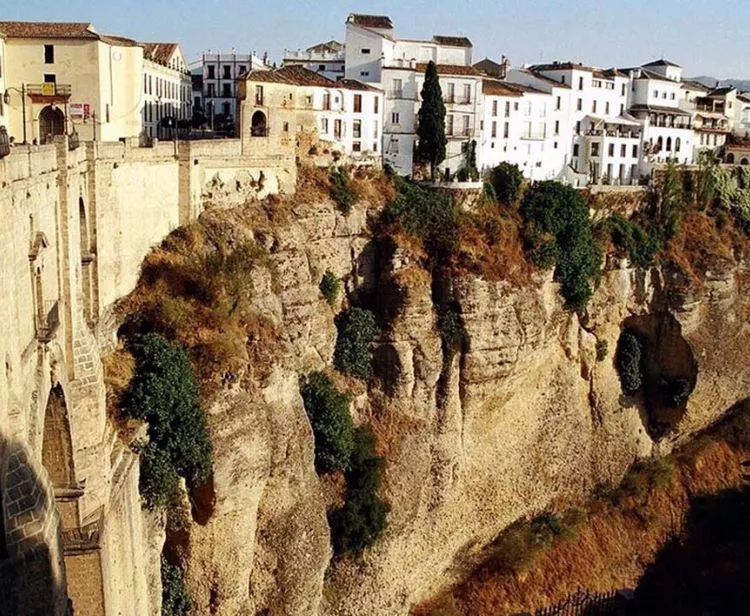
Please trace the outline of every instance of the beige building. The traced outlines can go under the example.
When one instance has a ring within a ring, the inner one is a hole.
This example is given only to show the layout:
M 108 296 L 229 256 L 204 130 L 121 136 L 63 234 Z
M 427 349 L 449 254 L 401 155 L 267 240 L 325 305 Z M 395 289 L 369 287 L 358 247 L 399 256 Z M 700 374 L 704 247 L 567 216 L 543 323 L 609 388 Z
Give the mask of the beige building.
M 142 118 L 144 137 L 172 138 L 178 122 L 188 120 L 192 117 L 191 87 L 191 78 L 183 52 L 178 43 L 142 43 L 144 56 L 142 89 L 143 95 Z

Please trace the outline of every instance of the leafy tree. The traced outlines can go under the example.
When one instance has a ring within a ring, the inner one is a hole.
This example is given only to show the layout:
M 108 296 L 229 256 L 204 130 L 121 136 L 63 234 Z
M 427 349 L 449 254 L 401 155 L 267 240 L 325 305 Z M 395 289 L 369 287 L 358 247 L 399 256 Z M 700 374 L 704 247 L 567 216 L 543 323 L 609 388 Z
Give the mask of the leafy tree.
M 643 268 L 650 266 L 662 247 L 658 234 L 644 228 L 639 224 L 615 214 L 607 220 L 607 226 L 613 242 L 620 247 L 628 251 L 628 256 L 632 265 Z
M 627 395 L 632 395 L 640 389 L 643 383 L 642 365 L 642 350 L 640 342 L 632 332 L 625 330 L 620 337 L 616 363 L 619 374 L 623 393 Z
M 459 181 L 478 181 L 479 177 L 479 172 L 477 168 L 477 164 L 476 149 L 477 145 L 476 140 L 470 140 L 463 145 L 464 161 L 464 166 L 459 171 L 458 175 Z
M 436 175 L 437 166 L 445 160 L 447 139 L 445 133 L 445 117 L 446 111 L 442 95 L 437 68 L 434 62 L 430 61 L 427 66 L 425 73 L 425 79 L 421 94 L 422 102 L 418 115 L 418 121 L 417 134 L 418 138 L 417 153 L 419 159 L 430 164 L 431 178 L 434 182 Z
M 301 388 L 301 393 L 306 411 L 310 420 L 315 440 L 315 464 L 319 474 L 349 469 L 352 452 L 354 446 L 352 432 L 352 420 L 349 412 L 350 400 L 348 396 L 339 392 L 330 377 L 320 371 L 311 374 Z
M 135 340 L 132 346 L 136 359 L 135 375 L 123 396 L 123 410 L 126 416 L 145 420 L 149 425 L 149 443 L 140 448 L 144 455 L 144 465 L 140 483 L 140 490 L 148 506 L 156 507 L 168 504 L 174 493 L 178 476 L 184 477 L 190 488 L 198 487 L 209 477 L 212 467 L 212 448 L 208 433 L 206 418 L 200 404 L 192 366 L 186 352 L 157 334 L 146 334 Z
M 332 182 L 330 191 L 331 197 L 336 203 L 339 209 L 343 214 L 348 215 L 356 201 L 356 196 L 351 187 L 349 175 L 345 168 L 338 168 L 330 172 L 331 183 Z
M 520 211 L 525 223 L 524 236 L 533 260 L 542 267 L 555 267 L 555 277 L 561 284 L 561 291 L 569 308 L 579 311 L 585 307 L 593 292 L 592 283 L 599 275 L 602 255 L 594 240 L 587 204 L 575 188 L 552 181 L 539 182 L 527 192 Z
M 172 565 L 162 555 L 161 560 L 162 600 L 162 616 L 186 616 L 192 607 L 192 601 L 189 595 L 185 584 L 183 572 L 178 566 Z
M 331 270 L 326 270 L 326 271 L 319 284 L 319 288 L 326 301 L 332 306 L 334 305 L 340 291 L 341 284 L 339 280 Z
M 659 196 L 659 218 L 660 226 L 664 239 L 667 240 L 675 236 L 679 229 L 680 221 L 687 207 L 683 189 L 683 184 L 680 179 L 676 163 L 671 158 L 668 162 Z
M 523 173 L 517 165 L 504 161 L 489 171 L 488 181 L 493 187 L 498 200 L 503 203 L 514 204 L 518 199 L 520 191 L 524 181 Z
M 340 372 L 354 376 L 366 381 L 372 373 L 372 352 L 370 346 L 378 331 L 374 315 L 371 311 L 358 308 L 353 308 L 337 315 L 336 322 L 338 333 L 334 355 L 334 365 Z

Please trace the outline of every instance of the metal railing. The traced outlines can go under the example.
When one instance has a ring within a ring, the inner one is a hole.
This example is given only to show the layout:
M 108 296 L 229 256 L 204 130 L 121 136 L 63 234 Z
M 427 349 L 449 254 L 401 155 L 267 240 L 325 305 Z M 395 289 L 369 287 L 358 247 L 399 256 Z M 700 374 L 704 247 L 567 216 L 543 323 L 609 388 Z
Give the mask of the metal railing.
M 59 303 L 57 299 L 50 301 L 44 301 L 42 311 L 37 314 L 36 323 L 36 336 L 38 341 L 43 342 L 48 342 L 53 339 L 60 325 L 59 310 Z
M 69 97 L 72 93 L 72 86 L 69 84 L 47 83 L 39 83 L 35 84 L 26 84 L 26 93 L 31 96 L 60 96 Z

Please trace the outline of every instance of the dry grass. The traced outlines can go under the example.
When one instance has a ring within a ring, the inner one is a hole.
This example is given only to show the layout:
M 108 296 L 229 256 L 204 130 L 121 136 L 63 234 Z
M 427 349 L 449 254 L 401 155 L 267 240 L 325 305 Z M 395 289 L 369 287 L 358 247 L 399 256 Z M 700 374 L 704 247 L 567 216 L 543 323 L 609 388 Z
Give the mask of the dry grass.
M 557 603 L 581 587 L 595 592 L 634 586 L 647 566 L 666 542 L 680 533 L 692 498 L 741 486 L 740 463 L 750 452 L 746 424 L 744 439 L 736 439 L 738 420 L 748 422 L 746 411 L 730 424 L 714 431 L 712 436 L 701 437 L 673 456 L 676 472 L 669 473 L 658 467 L 647 475 L 634 474 L 613 497 L 596 499 L 589 508 L 588 521 L 573 540 L 557 540 L 548 551 L 541 551 L 529 569 L 522 576 L 490 561 L 472 575 L 470 579 L 431 602 L 414 609 L 414 616 L 438 616 L 448 600 L 452 600 L 459 615 L 492 616 L 532 610 Z

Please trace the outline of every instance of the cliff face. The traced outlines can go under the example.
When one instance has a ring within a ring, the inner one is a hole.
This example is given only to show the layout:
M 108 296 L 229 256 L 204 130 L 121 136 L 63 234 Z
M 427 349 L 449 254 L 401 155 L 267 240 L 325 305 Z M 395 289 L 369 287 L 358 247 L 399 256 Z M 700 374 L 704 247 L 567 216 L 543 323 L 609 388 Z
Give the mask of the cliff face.
M 187 578 L 198 614 L 401 615 L 475 564 L 483 547 L 511 522 L 555 503 L 587 494 L 597 485 L 616 483 L 636 457 L 667 450 L 718 418 L 737 401 L 750 396 L 750 375 L 743 349 L 750 348 L 750 275 L 746 264 L 728 263 L 722 270 L 707 273 L 702 290 L 675 303 L 671 276 L 657 269 L 644 273 L 616 264 L 606 270 L 585 319 L 565 311 L 551 275 L 540 275 L 526 290 L 465 275 L 440 281 L 443 295 L 457 305 L 465 332 L 462 349 L 452 357 L 443 354 L 433 299 L 435 282 L 410 249 L 386 247 L 370 238 L 364 204 L 343 218 L 328 201 L 298 206 L 283 221 L 257 212 L 208 212 L 228 234 L 251 233 L 271 253 L 270 264 L 252 271 L 255 307 L 275 325 L 281 337 L 273 359 L 262 371 L 225 383 L 208 410 L 214 450 L 214 501 L 212 514 L 189 528 Z M 375 351 L 375 375 L 367 392 L 354 399 L 355 420 L 372 423 L 387 463 L 382 495 L 391 506 L 387 531 L 359 560 L 332 561 L 325 505 L 331 500 L 314 470 L 312 433 L 299 394 L 299 375 L 330 365 L 335 341 L 334 312 L 320 295 L 317 285 L 327 268 L 343 279 L 350 300 L 374 307 L 387 325 Z M 647 332 L 655 349 L 682 356 L 678 362 L 698 369 L 685 412 L 674 418 L 666 436 L 651 431 L 646 400 L 623 396 L 613 358 L 624 322 Z

